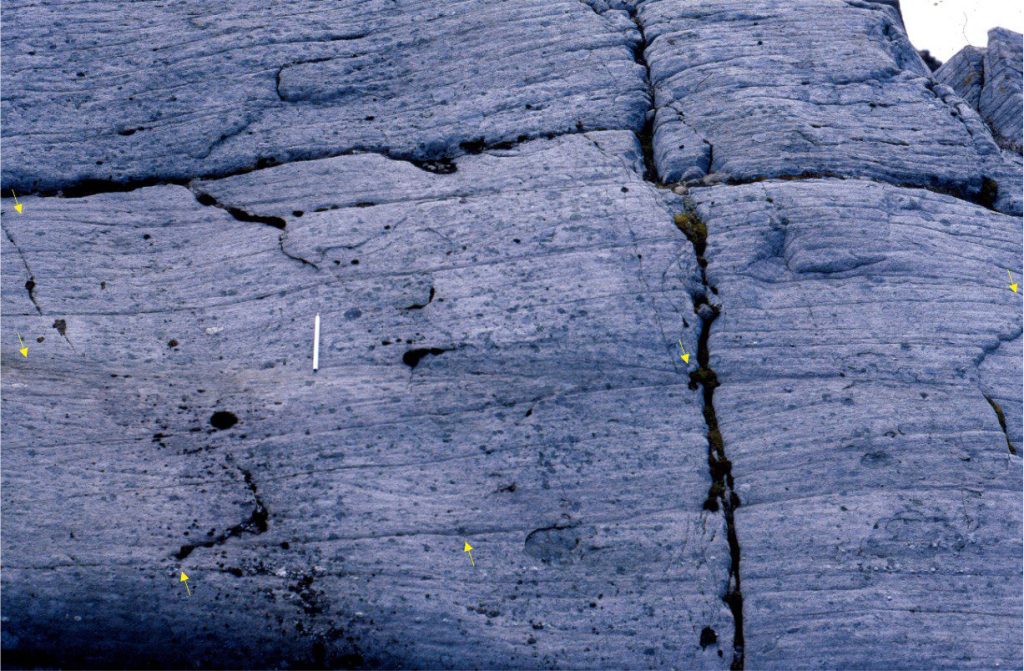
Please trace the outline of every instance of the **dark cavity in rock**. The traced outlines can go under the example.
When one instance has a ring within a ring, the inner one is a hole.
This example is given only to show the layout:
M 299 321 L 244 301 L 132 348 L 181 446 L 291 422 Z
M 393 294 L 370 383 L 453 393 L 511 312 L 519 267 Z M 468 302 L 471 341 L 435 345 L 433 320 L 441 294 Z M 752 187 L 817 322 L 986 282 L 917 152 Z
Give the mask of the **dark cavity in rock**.
M 217 411 L 210 417 L 210 422 L 213 427 L 218 430 L 225 430 L 230 428 L 238 422 L 238 418 L 234 413 L 227 411 Z
M 419 348 L 406 351 L 403 355 L 403 363 L 414 369 L 424 357 L 428 355 L 434 356 L 438 356 L 449 350 L 441 348 Z

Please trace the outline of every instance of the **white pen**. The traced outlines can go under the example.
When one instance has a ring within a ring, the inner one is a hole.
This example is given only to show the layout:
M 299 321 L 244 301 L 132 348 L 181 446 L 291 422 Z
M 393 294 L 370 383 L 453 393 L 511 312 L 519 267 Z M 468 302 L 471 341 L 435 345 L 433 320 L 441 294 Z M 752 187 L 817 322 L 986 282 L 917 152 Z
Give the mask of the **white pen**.
M 318 312 L 315 317 L 314 328 L 313 358 L 313 370 L 315 373 L 318 369 L 319 341 L 320 329 L 320 316 Z

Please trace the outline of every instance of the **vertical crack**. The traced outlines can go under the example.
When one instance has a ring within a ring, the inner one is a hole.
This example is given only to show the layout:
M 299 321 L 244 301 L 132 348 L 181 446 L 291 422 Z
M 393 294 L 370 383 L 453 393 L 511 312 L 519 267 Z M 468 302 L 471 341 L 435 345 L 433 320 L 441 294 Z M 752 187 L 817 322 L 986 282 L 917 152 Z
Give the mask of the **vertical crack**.
M 628 8 L 629 16 L 637 28 L 640 38 L 634 48 L 633 53 L 635 62 L 643 66 L 649 107 L 645 115 L 644 125 L 637 134 L 642 150 L 644 166 L 644 179 L 655 184 L 659 184 L 657 171 L 655 166 L 653 142 L 654 126 L 656 112 L 655 101 L 655 93 L 650 72 L 650 67 L 646 59 L 647 39 L 643 24 L 638 15 L 638 10 L 636 6 Z
M 5 235 L 18 254 L 27 272 L 28 278 L 24 286 L 29 296 L 30 300 L 39 314 L 43 314 L 34 294 L 35 284 L 34 275 L 23 253 L 5 226 L 3 226 L 3 231 Z
M 1000 426 L 1005 436 L 1008 449 L 1011 454 L 1016 455 L 1017 452 L 1009 436 L 1007 429 L 1007 423 L 1005 415 L 1000 405 L 993 399 L 987 395 L 983 395 L 995 413 Z
M 730 461 L 727 457 L 713 402 L 714 391 L 718 384 L 717 377 L 710 365 L 709 339 L 712 325 L 721 309 L 712 303 L 709 294 L 717 294 L 716 288 L 709 284 L 706 271 L 707 263 L 704 253 L 706 248 L 707 230 L 692 204 L 687 203 L 687 212 L 675 216 L 675 223 L 691 242 L 699 265 L 702 289 L 693 296 L 694 309 L 701 322 L 697 355 L 698 369 L 690 374 L 690 387 L 695 390 L 701 387 L 703 395 L 703 415 L 707 429 L 708 461 L 712 483 L 703 506 L 706 510 L 723 513 L 730 555 L 728 586 L 722 600 L 729 608 L 734 620 L 732 669 L 742 671 L 744 667 L 743 598 L 741 589 L 740 566 L 741 555 L 733 512 L 741 503 L 735 491 Z M 646 56 L 647 38 L 637 7 L 629 7 L 629 15 L 639 31 L 640 38 L 634 50 L 634 60 L 644 67 L 649 106 L 643 127 L 637 134 L 642 150 L 644 165 L 644 179 L 658 187 L 660 183 L 654 158 L 653 132 L 656 113 L 655 92 Z
M 714 405 L 714 392 L 719 383 L 715 371 L 711 368 L 709 342 L 712 325 L 720 313 L 720 307 L 711 301 L 718 290 L 708 282 L 706 270 L 707 261 L 704 255 L 706 249 L 707 227 L 689 203 L 686 212 L 675 215 L 675 223 L 692 243 L 700 269 L 701 289 L 692 296 L 694 309 L 700 320 L 700 329 L 697 354 L 698 369 L 690 373 L 690 388 L 694 390 L 701 388 L 703 397 L 703 415 L 707 429 L 708 463 L 712 482 L 703 506 L 705 510 L 716 512 L 721 511 L 725 519 L 730 558 L 728 589 L 722 599 L 729 607 L 734 619 L 733 656 L 730 668 L 736 670 L 744 669 L 743 599 L 740 572 L 741 550 L 736 530 L 734 512 L 740 505 L 740 499 L 735 491 L 731 463 L 727 456 Z
M 707 429 L 708 461 L 712 482 L 703 508 L 715 512 L 722 511 L 725 520 L 730 556 L 728 587 L 722 598 L 729 608 L 734 620 L 732 670 L 744 670 L 743 600 L 741 588 L 740 565 L 741 556 L 734 518 L 734 512 L 741 502 L 735 491 L 730 461 L 727 457 L 713 402 L 714 391 L 718 384 L 717 377 L 710 365 L 709 339 L 712 325 L 721 310 L 708 296 L 718 291 L 708 283 L 706 271 L 707 262 L 704 253 L 706 248 L 707 230 L 691 204 L 687 204 L 687 212 L 675 216 L 675 223 L 691 242 L 699 264 L 702 289 L 693 296 L 693 305 L 701 323 L 697 350 L 698 369 L 690 374 L 690 387 L 695 390 L 701 387 L 703 395 L 703 415 Z M 644 67 L 649 105 L 644 124 L 637 136 L 642 149 L 644 165 L 644 179 L 658 187 L 660 183 L 654 158 L 653 132 L 656 113 L 655 92 L 645 52 L 648 45 L 643 23 L 636 7 L 630 7 L 629 15 L 639 31 L 640 38 L 634 51 L 634 60 Z

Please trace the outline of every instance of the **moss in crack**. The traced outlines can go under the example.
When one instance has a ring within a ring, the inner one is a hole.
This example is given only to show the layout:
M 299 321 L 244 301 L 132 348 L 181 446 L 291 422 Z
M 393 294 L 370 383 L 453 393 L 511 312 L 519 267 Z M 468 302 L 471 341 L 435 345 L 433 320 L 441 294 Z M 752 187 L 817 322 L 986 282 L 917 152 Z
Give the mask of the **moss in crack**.
M 725 444 L 719 425 L 714 403 L 714 393 L 720 382 L 710 363 L 710 337 L 712 325 L 721 313 L 720 307 L 711 303 L 708 296 L 718 294 L 716 288 L 709 283 L 706 270 L 708 264 L 705 255 L 708 231 L 707 227 L 691 204 L 686 211 L 676 215 L 674 219 L 676 225 L 686 236 L 693 246 L 700 270 L 701 288 L 692 296 L 693 308 L 700 321 L 697 356 L 698 368 L 690 373 L 690 389 L 701 389 L 703 400 L 703 415 L 707 429 L 708 463 L 711 484 L 703 504 L 705 510 L 715 512 L 721 511 L 724 517 L 730 556 L 728 589 L 721 599 L 729 606 L 734 622 L 732 669 L 744 669 L 743 598 L 741 588 L 740 569 L 741 553 L 736 530 L 734 512 L 740 505 L 740 499 L 734 488 L 732 464 L 726 455 Z
M 706 248 L 707 232 L 706 224 L 693 212 L 689 211 L 683 213 L 679 213 L 674 216 L 674 223 L 686 236 L 688 240 L 692 243 L 700 261 L 703 259 L 703 255 Z
M 638 136 L 641 147 L 645 169 L 644 179 L 656 185 L 660 184 L 657 173 L 654 156 L 653 133 L 654 118 L 653 114 L 649 114 Z

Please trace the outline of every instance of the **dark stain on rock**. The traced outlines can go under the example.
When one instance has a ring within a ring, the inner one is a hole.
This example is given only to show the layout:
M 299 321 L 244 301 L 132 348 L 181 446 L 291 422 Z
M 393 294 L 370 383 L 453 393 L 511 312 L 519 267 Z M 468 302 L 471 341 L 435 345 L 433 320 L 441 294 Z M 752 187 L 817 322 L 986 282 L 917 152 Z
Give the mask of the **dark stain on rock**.
M 893 460 L 891 456 L 883 450 L 875 450 L 864 454 L 860 459 L 860 463 L 865 466 L 872 467 L 886 467 L 891 464 Z
M 56 329 L 61 336 L 66 336 L 67 325 L 65 319 L 58 319 L 53 322 L 52 327 Z
M 254 506 L 253 510 L 249 517 L 238 524 L 228 529 L 219 535 L 208 540 L 198 543 L 182 545 L 175 556 L 178 560 L 186 559 L 197 547 L 208 548 L 224 544 L 228 539 L 246 534 L 258 535 L 266 532 L 269 528 L 269 511 L 263 502 L 250 471 L 243 469 L 239 469 L 243 476 L 246 484 L 252 494 Z M 212 537 L 212 530 L 207 535 Z

